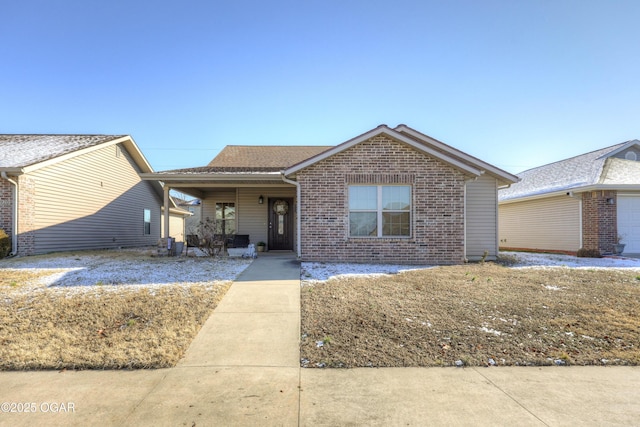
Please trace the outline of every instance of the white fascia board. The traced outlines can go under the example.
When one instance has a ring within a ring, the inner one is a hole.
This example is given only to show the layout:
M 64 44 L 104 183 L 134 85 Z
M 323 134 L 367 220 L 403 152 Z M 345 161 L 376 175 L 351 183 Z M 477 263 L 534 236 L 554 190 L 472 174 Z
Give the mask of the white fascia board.
M 392 138 L 397 140 L 446 163 L 469 174 L 479 176 L 483 173 L 480 169 L 472 167 L 456 159 L 423 145 L 408 137 L 390 128 L 385 125 L 381 125 L 374 129 L 322 153 L 289 168 L 284 171 L 284 175 L 288 176 L 293 174 L 320 161 L 339 153 L 369 139 L 384 133 Z
M 520 197 L 504 200 L 499 200 L 498 204 L 505 204 L 548 198 L 571 194 L 576 194 L 594 191 L 640 191 L 640 184 L 626 185 L 611 185 L 600 184 L 596 185 L 592 185 L 581 187 L 571 188 L 527 196 Z
M 608 158 L 614 156 L 620 152 L 625 150 L 632 146 L 639 146 L 640 148 L 640 141 L 636 139 L 637 140 L 632 140 L 628 141 L 618 148 L 599 157 L 598 159 Z
M 210 181 L 213 183 L 218 182 L 242 180 L 248 181 L 253 180 L 259 181 L 267 179 L 276 180 L 280 180 L 281 172 L 269 172 L 267 173 L 202 173 L 180 174 L 146 173 L 139 174 L 143 180 L 157 181 L 161 181 L 169 183 L 174 182 Z

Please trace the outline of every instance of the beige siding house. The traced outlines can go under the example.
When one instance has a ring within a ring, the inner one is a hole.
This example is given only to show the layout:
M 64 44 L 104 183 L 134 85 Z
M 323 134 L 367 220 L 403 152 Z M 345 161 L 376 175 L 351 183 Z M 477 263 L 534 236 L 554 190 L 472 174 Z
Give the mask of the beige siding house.
M 497 188 L 517 182 L 516 177 L 404 125 L 393 128 L 382 125 L 344 143 L 334 146 L 228 146 L 205 167 L 142 174 L 143 179 L 164 182 L 165 190 L 174 189 L 202 200 L 202 217 L 218 224 L 220 229 L 249 235 L 252 243 L 265 241 L 269 250 L 295 251 L 301 259 L 309 261 L 384 262 L 423 264 L 457 264 L 467 260 L 494 259 L 498 251 L 498 221 Z
M 159 182 L 141 180 L 139 173 L 154 172 L 131 137 L 123 135 L 0 135 L 0 225 L 12 238 L 12 252 L 21 255 L 37 254 L 55 251 L 156 245 L 161 234 L 160 222 L 163 192 Z
M 519 174 L 521 181 L 499 191 L 500 246 L 504 249 L 551 251 L 575 253 L 581 248 L 598 250 L 604 254 L 615 253 L 618 240 L 625 245 L 624 254 L 640 254 L 640 141 L 633 140 L 525 171 Z

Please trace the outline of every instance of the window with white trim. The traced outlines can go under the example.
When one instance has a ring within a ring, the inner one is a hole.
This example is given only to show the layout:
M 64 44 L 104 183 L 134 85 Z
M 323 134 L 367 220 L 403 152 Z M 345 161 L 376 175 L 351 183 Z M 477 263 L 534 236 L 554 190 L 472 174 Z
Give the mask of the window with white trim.
M 359 185 L 350 185 L 349 190 L 349 224 L 351 237 L 409 237 L 411 232 L 411 186 L 403 185 L 379 185 L 375 186 Z
M 146 235 L 150 235 L 151 233 L 151 210 L 149 209 L 144 209 L 143 212 L 143 223 L 144 221 L 143 234 Z

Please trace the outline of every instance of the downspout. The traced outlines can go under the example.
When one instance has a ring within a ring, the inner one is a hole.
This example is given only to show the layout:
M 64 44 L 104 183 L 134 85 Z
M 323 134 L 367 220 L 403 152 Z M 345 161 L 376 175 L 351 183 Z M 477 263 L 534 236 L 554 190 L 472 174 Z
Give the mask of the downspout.
M 6 180 L 13 185 L 13 204 L 12 227 L 12 234 L 11 238 L 12 244 L 12 251 L 10 255 L 13 256 L 17 255 L 18 241 L 17 243 L 18 229 L 18 183 L 12 179 L 8 177 L 5 171 L 2 171 L 1 174 L 2 178 Z
M 164 236 L 160 236 L 168 240 L 170 229 L 170 220 L 169 205 L 170 207 L 169 200 L 169 187 L 165 182 L 164 189 L 164 201 L 163 199 L 164 205 Z
M 294 185 L 296 188 L 296 247 L 297 257 L 301 259 L 301 197 L 300 199 L 301 191 L 300 186 L 298 182 L 289 179 L 285 177 L 283 172 L 281 175 L 282 180 L 286 183 Z

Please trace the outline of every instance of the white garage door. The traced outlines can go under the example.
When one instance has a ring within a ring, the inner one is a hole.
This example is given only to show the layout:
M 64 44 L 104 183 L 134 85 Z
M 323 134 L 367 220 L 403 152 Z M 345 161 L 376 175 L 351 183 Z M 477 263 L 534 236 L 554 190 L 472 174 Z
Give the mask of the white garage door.
M 623 236 L 622 243 L 626 244 L 624 252 L 637 254 L 640 253 L 640 195 L 634 196 L 624 196 L 618 195 L 618 202 L 617 210 L 618 220 L 618 234 Z

